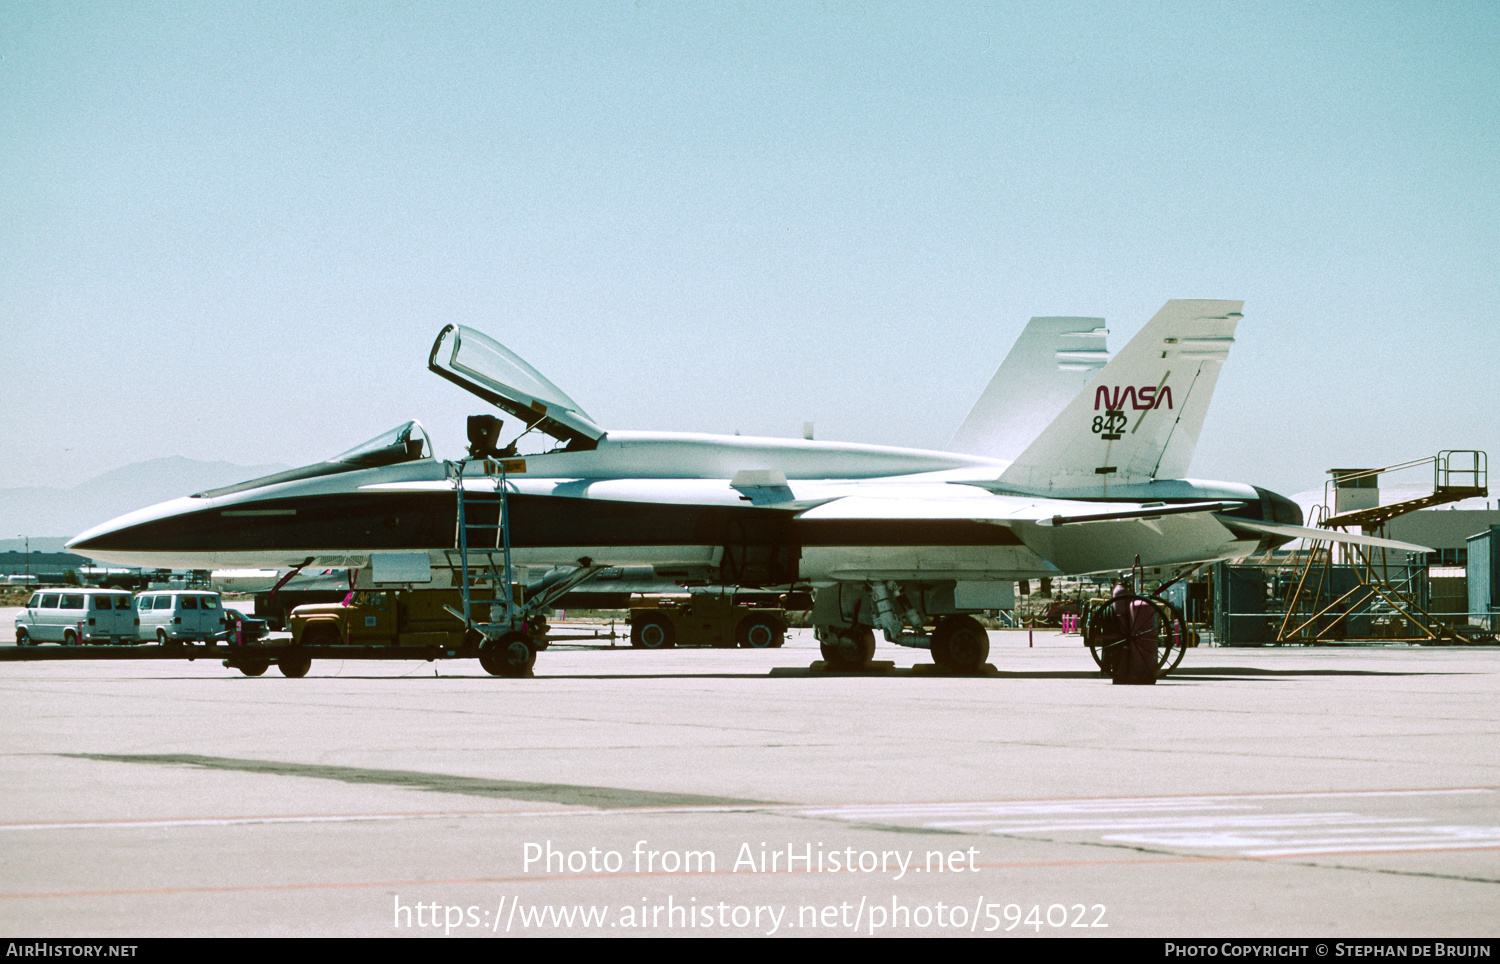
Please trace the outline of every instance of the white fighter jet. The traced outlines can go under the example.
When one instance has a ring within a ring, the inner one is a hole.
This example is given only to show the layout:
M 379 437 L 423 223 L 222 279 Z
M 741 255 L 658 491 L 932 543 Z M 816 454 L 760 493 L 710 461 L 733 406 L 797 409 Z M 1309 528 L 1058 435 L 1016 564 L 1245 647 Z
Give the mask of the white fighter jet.
M 1305 536 L 1416 552 L 1423 548 L 1367 536 L 1303 528 L 1300 508 L 1289 499 L 1249 484 L 1185 479 L 1216 381 L 1241 316 L 1239 301 L 1171 301 L 1106 365 L 1098 319 L 1035 319 L 1024 352 L 1012 352 L 947 452 L 810 440 L 604 430 L 568 396 L 511 351 L 478 331 L 451 324 L 439 332 L 428 368 L 522 423 L 520 436 L 503 445 L 497 416 L 470 417 L 470 456 L 456 464 L 435 460 L 420 426 L 413 421 L 325 462 L 163 503 L 113 520 L 71 540 L 69 550 L 118 564 L 180 568 L 350 568 L 362 584 L 472 585 L 476 571 L 510 583 L 512 566 L 555 573 L 524 602 L 504 598 L 464 615 L 485 638 L 491 672 L 525 672 L 536 655 L 524 626 L 542 607 L 607 566 L 646 566 L 682 584 L 813 589 L 813 622 L 826 659 L 837 666 L 862 667 L 873 657 L 876 628 L 896 644 L 929 648 L 939 665 L 974 670 L 988 657 L 988 639 L 973 613 L 1006 604 L 1016 579 L 1124 571 L 1134 565 L 1171 570 L 1237 558 Z M 533 434 L 552 446 L 541 454 L 521 454 L 517 441 Z M 1048 422 L 1033 439 L 1030 418 Z

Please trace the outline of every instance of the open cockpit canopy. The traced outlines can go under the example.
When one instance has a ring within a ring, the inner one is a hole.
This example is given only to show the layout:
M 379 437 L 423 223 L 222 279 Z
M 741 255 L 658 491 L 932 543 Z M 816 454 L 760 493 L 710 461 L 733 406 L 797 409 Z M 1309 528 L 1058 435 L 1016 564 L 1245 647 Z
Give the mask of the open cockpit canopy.
M 488 336 L 465 326 L 450 324 L 443 328 L 433 345 L 429 359 L 429 369 L 523 422 L 527 428 L 545 433 L 573 450 L 592 449 L 605 434 L 575 402 L 520 357 Z
M 418 421 L 409 421 L 362 444 L 322 462 L 231 485 L 194 494 L 192 498 L 214 498 L 271 485 L 363 469 L 375 468 L 432 458 L 432 451 L 424 430 Z

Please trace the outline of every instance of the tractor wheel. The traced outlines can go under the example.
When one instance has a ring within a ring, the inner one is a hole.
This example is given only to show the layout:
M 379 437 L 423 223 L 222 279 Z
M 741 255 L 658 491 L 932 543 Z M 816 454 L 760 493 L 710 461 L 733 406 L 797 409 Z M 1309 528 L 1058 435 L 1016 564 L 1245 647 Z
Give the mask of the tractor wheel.
M 675 628 L 670 619 L 663 615 L 652 613 L 641 617 L 633 624 L 631 633 L 632 645 L 648 649 L 659 649 L 672 648 L 675 644 Z
M 299 656 L 283 656 L 277 660 L 278 669 L 285 678 L 302 678 L 306 676 L 310 669 L 312 661 L 311 657 Z
M 780 647 L 784 639 L 784 628 L 775 617 L 752 615 L 746 617 L 741 621 L 737 630 L 737 639 L 741 647 L 759 649 Z

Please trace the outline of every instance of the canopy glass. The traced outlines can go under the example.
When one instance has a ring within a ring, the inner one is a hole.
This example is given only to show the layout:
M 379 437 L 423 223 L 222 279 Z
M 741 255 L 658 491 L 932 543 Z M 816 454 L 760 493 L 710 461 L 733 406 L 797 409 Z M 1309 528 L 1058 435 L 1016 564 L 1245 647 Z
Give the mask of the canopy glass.
M 592 448 L 605 434 L 581 408 L 578 404 L 516 354 L 482 333 L 461 325 L 448 325 L 438 335 L 429 357 L 429 369 L 519 419 L 528 427 L 545 433 L 567 444 L 568 448 Z
M 397 427 L 328 460 L 235 484 L 194 494 L 193 498 L 215 498 L 270 485 L 313 478 L 362 469 L 367 469 L 432 458 L 432 451 L 424 430 L 418 421 L 408 421 Z

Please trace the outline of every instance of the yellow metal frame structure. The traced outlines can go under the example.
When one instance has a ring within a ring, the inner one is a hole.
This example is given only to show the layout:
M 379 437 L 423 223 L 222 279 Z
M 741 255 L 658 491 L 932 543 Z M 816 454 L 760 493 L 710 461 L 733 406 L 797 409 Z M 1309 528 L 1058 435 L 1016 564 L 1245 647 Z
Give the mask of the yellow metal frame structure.
M 1356 586 L 1333 598 L 1334 543 L 1312 539 L 1300 564 L 1301 573 L 1277 633 L 1277 643 L 1316 643 L 1343 638 L 1343 621 L 1359 607 L 1379 597 L 1413 634 L 1385 637 L 1394 641 L 1438 642 L 1444 639 L 1460 639 L 1453 625 L 1426 612 L 1392 577 L 1385 549 L 1372 550 L 1350 545 L 1343 546 L 1346 564 L 1350 565 L 1357 578 Z M 1329 514 L 1334 479 L 1325 484 L 1325 500 L 1315 524 L 1318 528 L 1348 530 L 1356 525 L 1366 534 L 1384 536 L 1388 521 L 1421 509 L 1487 495 L 1487 454 L 1477 450 L 1445 450 L 1431 457 L 1343 476 L 1338 481 L 1351 481 L 1432 464 L 1434 475 L 1433 494 L 1414 499 L 1333 515 Z

